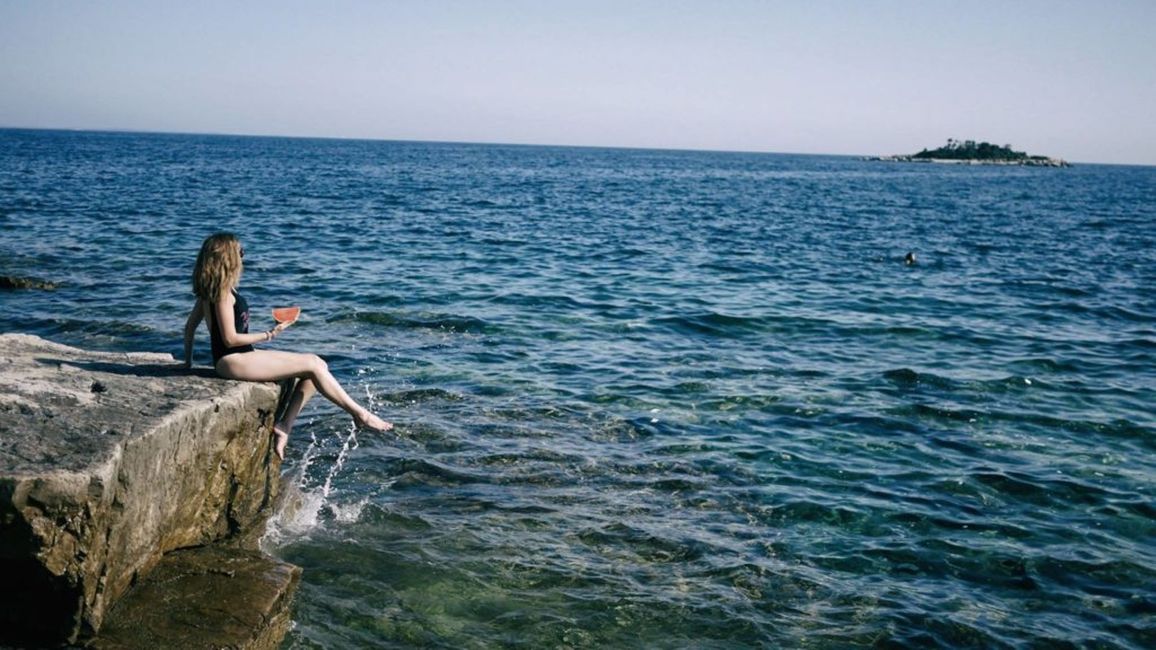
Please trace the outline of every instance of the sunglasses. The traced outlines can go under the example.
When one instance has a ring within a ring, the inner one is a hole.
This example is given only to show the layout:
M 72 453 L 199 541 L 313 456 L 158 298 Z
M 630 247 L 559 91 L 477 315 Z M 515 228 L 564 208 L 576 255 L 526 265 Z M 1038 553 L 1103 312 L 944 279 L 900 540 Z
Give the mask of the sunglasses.
M 242 249 L 240 249 L 240 258 L 243 259 L 244 259 L 245 255 L 245 251 L 242 247 Z

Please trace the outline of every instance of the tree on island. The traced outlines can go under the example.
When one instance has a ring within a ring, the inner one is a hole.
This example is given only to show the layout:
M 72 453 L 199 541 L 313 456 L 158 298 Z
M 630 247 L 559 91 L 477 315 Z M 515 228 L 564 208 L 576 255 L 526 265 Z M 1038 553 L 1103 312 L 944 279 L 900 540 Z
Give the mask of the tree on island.
M 932 150 L 924 149 L 911 157 L 915 159 L 944 159 L 967 160 L 1024 160 L 1030 157 L 1024 152 L 1014 151 L 1009 143 L 1001 146 L 985 142 L 977 143 L 973 140 L 961 141 L 949 138 L 945 146 Z

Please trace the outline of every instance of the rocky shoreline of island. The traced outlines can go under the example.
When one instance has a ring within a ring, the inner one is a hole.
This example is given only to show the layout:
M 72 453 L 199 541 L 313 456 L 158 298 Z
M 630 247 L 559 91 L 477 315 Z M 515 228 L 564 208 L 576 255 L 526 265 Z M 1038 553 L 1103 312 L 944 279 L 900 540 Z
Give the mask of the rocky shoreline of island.
M 1021 151 L 1015 151 L 1010 144 L 1000 146 L 985 142 L 978 142 L 971 140 L 962 140 L 948 139 L 946 146 L 930 150 L 926 148 L 915 154 L 903 154 L 865 157 L 863 160 L 891 162 L 905 162 L 970 165 L 1034 166 L 1039 167 L 1071 167 L 1070 163 L 1060 158 L 1038 155 L 1030 155 Z

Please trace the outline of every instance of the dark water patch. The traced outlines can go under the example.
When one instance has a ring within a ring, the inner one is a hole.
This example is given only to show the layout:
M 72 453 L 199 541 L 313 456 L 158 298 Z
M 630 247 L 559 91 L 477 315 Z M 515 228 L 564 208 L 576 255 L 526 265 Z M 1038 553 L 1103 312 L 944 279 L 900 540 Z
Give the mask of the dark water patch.
M 1156 333 L 1151 333 L 1141 338 L 1133 338 L 1122 341 L 1121 343 L 1126 346 L 1140 348 L 1146 350 L 1156 350 Z M 1145 356 L 1144 359 L 1148 359 L 1150 357 Z
M 977 470 L 971 474 L 970 478 L 1004 495 L 1036 505 L 1079 504 L 1086 506 L 1095 506 L 1103 503 L 1109 499 L 1126 496 L 1115 491 L 1091 484 L 1090 482 L 1070 477 L 1056 478 L 1045 477 L 1018 471 L 1005 471 Z
M 576 423 L 587 422 L 591 416 L 587 410 L 562 403 L 538 403 L 529 400 L 516 404 L 506 404 L 491 406 L 485 413 L 496 421 L 492 424 L 499 426 L 508 426 L 520 431 L 534 423 L 554 422 L 561 421 Z
M 532 439 L 552 437 L 552 433 L 541 424 L 493 423 L 482 423 L 469 426 L 472 434 L 482 438 L 503 439 Z
M 1040 428 L 1094 436 L 1102 436 L 1138 442 L 1149 448 L 1156 448 L 1156 433 L 1148 427 L 1142 426 L 1130 420 L 1121 418 L 1106 422 L 1078 419 L 1066 419 L 1035 413 L 1014 413 L 996 412 L 992 414 L 993 420 L 1012 423 L 1016 422 Z
M 616 309 L 617 305 L 610 303 L 586 302 L 567 295 L 543 295 L 519 293 L 502 293 L 489 298 L 491 302 L 527 309 L 548 309 L 566 312 L 577 312 Z
M 762 410 L 783 403 L 783 396 L 769 394 L 767 395 L 729 395 L 719 398 L 705 400 L 697 402 L 697 409 L 704 411 L 711 411 L 722 412 L 735 411 Z
M 911 404 L 893 408 L 886 410 L 889 415 L 900 418 L 911 417 L 934 422 L 955 423 L 975 423 L 986 417 L 987 413 L 981 411 L 966 409 L 954 409 L 926 404 Z
M 763 318 L 734 316 L 712 312 L 657 318 L 652 320 L 652 324 L 658 327 L 692 335 L 704 335 L 716 338 L 739 338 L 754 334 L 766 327 L 766 322 Z
M 1071 554 L 1060 556 L 1038 554 L 1031 559 L 1029 567 L 1038 580 L 1082 594 L 1092 594 L 1128 602 L 1137 594 L 1145 594 L 1156 579 L 1156 568 L 1135 563 L 1099 557 L 1089 553 L 1084 558 Z
M 404 441 L 420 444 L 425 448 L 439 453 L 452 452 L 459 450 L 464 444 L 459 438 L 449 436 L 444 428 L 436 424 L 420 420 L 401 420 L 394 423 L 395 427 L 391 433 Z M 390 450 L 399 444 L 383 436 L 373 436 L 375 437 L 362 439 L 360 443 L 363 447 L 382 447 Z M 342 422 L 347 421 L 342 416 Z
M 700 480 L 681 478 L 668 478 L 654 481 L 648 484 L 649 488 L 663 492 L 670 493 L 684 493 L 700 491 L 706 488 L 708 484 Z
M 465 485 L 490 482 L 492 478 L 485 475 L 458 470 L 436 462 L 414 459 L 406 459 L 397 462 L 392 469 L 397 477 L 393 484 L 394 489 L 442 487 L 453 485 Z
M 638 556 L 641 560 L 649 563 L 684 562 L 697 560 L 710 552 L 710 547 L 696 540 L 667 538 L 623 523 L 613 523 L 594 529 L 587 529 L 577 534 L 577 539 L 601 553 L 610 553 L 623 552 Z
M 822 426 L 846 431 L 857 438 L 859 443 L 866 445 L 874 443 L 889 444 L 887 439 L 902 439 L 912 435 L 923 436 L 928 434 L 928 428 L 910 420 L 883 416 L 875 413 L 852 410 L 834 409 L 829 411 L 808 406 L 805 408 L 821 422 Z M 782 410 L 777 406 L 771 410 Z
M 462 395 L 438 388 L 422 388 L 386 393 L 379 396 L 385 403 L 400 404 L 413 404 L 435 400 L 452 401 L 460 401 L 466 398 Z
M 332 323 L 354 322 L 380 326 L 388 328 L 437 330 L 454 333 L 485 334 L 495 333 L 500 330 L 494 325 L 478 318 L 457 316 L 445 314 L 435 314 L 418 316 L 383 312 L 355 312 L 340 314 L 327 320 Z
M 712 391 L 712 387 L 709 383 L 697 381 L 685 381 L 677 384 L 669 389 L 669 392 L 676 395 L 691 395 L 710 394 Z
M 146 348 L 141 344 L 142 337 L 151 338 L 157 333 L 151 327 L 142 323 L 111 320 L 80 320 L 65 318 L 47 318 L 41 319 L 33 318 L 20 320 L 20 330 L 48 337 L 57 337 L 61 335 L 67 335 L 71 337 L 110 339 L 125 341 L 125 348 L 139 351 Z
M 1146 500 L 1135 500 L 1133 496 L 1114 499 L 1111 503 L 1092 509 L 1095 513 L 1110 517 L 1117 517 L 1129 513 L 1143 519 L 1150 520 L 1152 529 L 1156 533 L 1156 501 Z
M 973 501 L 974 505 L 962 502 L 957 498 L 936 497 L 923 499 L 908 497 L 905 502 L 918 505 L 905 512 L 893 512 L 886 515 L 888 521 L 901 525 L 913 533 L 935 538 L 945 535 L 975 535 L 985 539 L 1012 540 L 1026 543 L 1038 537 L 1037 533 L 1021 525 L 992 518 L 1005 505 L 997 498 L 980 498 Z M 951 513 L 950 518 L 942 513 Z
M 919 611 L 901 611 L 888 621 L 887 631 L 875 639 L 871 646 L 882 649 L 919 648 L 1010 648 L 1014 646 L 970 622 L 952 620 L 952 614 L 935 614 Z
M 926 439 L 930 444 L 957 452 L 967 457 L 978 458 L 985 456 L 988 452 L 987 448 L 975 440 L 971 435 L 951 430 L 930 432 Z
M 883 377 L 896 386 L 905 389 L 912 389 L 924 386 L 940 389 L 949 390 L 953 389 L 958 385 L 954 381 L 928 372 L 920 373 L 909 368 L 899 368 L 884 372 Z
M 367 504 L 360 512 L 357 519 L 357 523 L 367 525 L 373 529 L 384 528 L 393 530 L 395 534 L 404 531 L 421 532 L 430 530 L 435 526 L 420 515 L 396 513 L 376 504 Z
M 1028 390 L 1045 391 L 1054 388 L 1051 384 L 1041 380 L 1023 376 L 1014 375 L 998 379 L 974 382 L 970 383 L 978 393 L 1001 393 L 1020 392 Z
M 769 522 L 780 525 L 788 525 L 804 523 L 819 523 L 845 530 L 853 530 L 871 536 L 870 529 L 876 529 L 876 522 L 871 515 L 849 506 L 827 504 L 805 499 L 795 499 L 783 504 L 772 507 L 769 516 Z

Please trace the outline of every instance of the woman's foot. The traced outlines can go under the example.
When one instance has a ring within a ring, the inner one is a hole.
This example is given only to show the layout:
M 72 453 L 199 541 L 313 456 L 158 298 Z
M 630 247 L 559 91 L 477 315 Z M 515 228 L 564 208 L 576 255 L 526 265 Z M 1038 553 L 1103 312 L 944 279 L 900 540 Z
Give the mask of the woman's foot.
M 364 410 L 354 417 L 356 424 L 360 427 L 382 432 L 391 430 L 394 425 L 380 418 L 367 410 Z
M 288 433 L 280 429 L 276 424 L 273 429 L 274 443 L 274 452 L 279 460 L 284 461 L 284 452 L 288 441 L 289 435 Z

